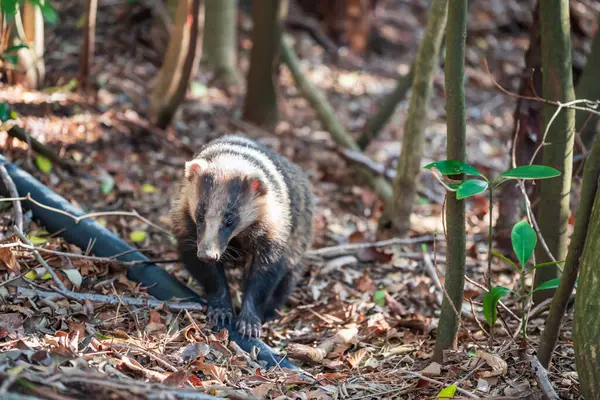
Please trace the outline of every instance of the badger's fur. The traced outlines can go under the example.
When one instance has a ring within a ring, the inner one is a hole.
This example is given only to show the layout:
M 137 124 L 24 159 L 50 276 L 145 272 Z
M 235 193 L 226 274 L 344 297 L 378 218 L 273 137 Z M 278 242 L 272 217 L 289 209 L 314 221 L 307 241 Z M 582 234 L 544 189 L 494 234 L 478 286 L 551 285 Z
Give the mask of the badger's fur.
M 303 273 L 302 257 L 312 241 L 312 197 L 307 177 L 297 166 L 259 143 L 239 135 L 227 135 L 206 144 L 194 159 L 186 163 L 184 176 L 172 213 L 173 226 L 181 258 L 185 266 L 205 290 L 208 304 L 207 317 L 213 322 L 223 324 L 232 320 L 233 309 L 223 262 L 230 253 L 243 254 L 246 266 L 241 309 L 237 319 L 237 329 L 244 335 L 260 337 L 262 323 L 276 316 L 275 310 L 282 307 Z

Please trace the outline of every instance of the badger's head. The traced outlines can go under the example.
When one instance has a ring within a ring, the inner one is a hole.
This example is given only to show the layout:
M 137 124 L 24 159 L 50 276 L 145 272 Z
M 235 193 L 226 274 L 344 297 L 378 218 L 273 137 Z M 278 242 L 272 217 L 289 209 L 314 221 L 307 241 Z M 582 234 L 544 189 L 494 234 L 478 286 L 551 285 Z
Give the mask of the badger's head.
M 186 163 L 185 174 L 189 187 L 188 206 L 190 216 L 196 225 L 197 256 L 201 261 L 212 262 L 218 261 L 225 252 L 230 241 L 258 221 L 264 211 L 268 189 L 264 178 L 259 171 L 254 170 L 245 165 L 238 165 L 234 160 L 230 163 L 208 161 L 204 159 L 195 159 Z

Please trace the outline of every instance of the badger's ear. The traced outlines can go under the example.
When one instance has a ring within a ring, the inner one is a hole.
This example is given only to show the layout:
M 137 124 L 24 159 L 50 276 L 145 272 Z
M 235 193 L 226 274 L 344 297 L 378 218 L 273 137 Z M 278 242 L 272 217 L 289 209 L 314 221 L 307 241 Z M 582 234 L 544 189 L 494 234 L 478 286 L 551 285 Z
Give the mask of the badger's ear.
M 256 175 L 255 175 L 248 177 L 248 182 L 250 190 L 252 193 L 258 196 L 262 196 L 266 194 L 268 190 L 268 189 L 265 183 L 260 176 Z
M 185 176 L 190 182 L 196 177 L 200 175 L 208 166 L 208 162 L 203 159 L 195 159 L 190 161 L 186 162 L 185 167 Z

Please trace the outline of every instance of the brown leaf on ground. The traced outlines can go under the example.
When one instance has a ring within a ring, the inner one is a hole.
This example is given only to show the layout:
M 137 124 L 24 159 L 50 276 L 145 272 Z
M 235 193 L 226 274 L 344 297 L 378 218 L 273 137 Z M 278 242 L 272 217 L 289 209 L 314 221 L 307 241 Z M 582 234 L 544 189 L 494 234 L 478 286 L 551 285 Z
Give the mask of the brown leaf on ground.
M 20 267 L 13 252 L 13 249 L 9 247 L 0 248 L 0 268 L 4 268 L 18 274 L 20 273 Z

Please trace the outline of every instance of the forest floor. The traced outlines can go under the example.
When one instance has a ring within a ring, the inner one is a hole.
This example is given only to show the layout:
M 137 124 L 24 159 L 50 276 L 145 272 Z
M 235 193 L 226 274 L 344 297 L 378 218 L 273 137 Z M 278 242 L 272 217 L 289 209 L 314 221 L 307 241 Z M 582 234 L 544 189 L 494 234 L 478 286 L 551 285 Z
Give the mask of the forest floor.
M 290 359 L 316 381 L 280 368 L 265 369 L 252 353 L 246 353 L 227 341 L 226 332 L 211 333 L 201 312 L 170 313 L 163 307 L 152 309 L 54 298 L 44 299 L 17 290 L 21 288 L 53 289 L 31 251 L 0 249 L 1 294 L 0 315 L 0 392 L 16 391 L 50 399 L 196 398 L 202 392 L 216 396 L 301 399 L 434 398 L 443 388 L 456 383 L 462 397 L 542 398 L 532 366 L 521 358 L 517 298 L 505 298 L 510 312 L 499 309 L 504 324 L 496 328 L 491 342 L 481 311 L 488 230 L 488 202 L 479 196 L 467 202 L 468 239 L 466 301 L 456 352 L 448 352 L 442 366 L 431 361 L 442 294 L 435 284 L 438 274 L 443 281 L 445 246 L 442 221 L 443 189 L 425 173 L 422 180 L 429 196 L 421 197 L 413 215 L 411 237 L 438 235 L 411 244 L 340 252 L 333 258 L 311 260 L 306 279 L 294 293 L 282 319 L 265 326 L 264 341 L 283 355 L 290 344 L 318 345 L 340 332 L 334 345 L 322 360 Z M 156 76 L 166 41 L 144 6 L 110 0 L 99 3 L 96 53 L 92 74 L 98 93 L 89 97 L 69 91 L 69 82 L 77 76 L 82 2 L 71 0 L 56 3 L 61 21 L 47 30 L 47 90 L 29 91 L 5 84 L 0 89 L 0 102 L 7 102 L 19 115 L 17 122 L 33 137 L 56 148 L 62 157 L 77 165 L 73 173 L 53 164 L 50 172 L 24 144 L 0 133 L 3 155 L 86 212 L 135 210 L 159 226 L 170 229 L 169 209 L 183 165 L 202 144 L 222 134 L 240 131 L 238 121 L 243 103 L 243 89 L 229 93 L 210 87 L 210 76 L 200 71 L 173 126 L 166 131 L 151 129 L 142 114 L 152 80 Z M 485 58 L 496 81 L 509 90 L 517 93 L 521 79 L 533 1 L 488 1 L 474 2 L 470 9 L 466 76 L 468 160 L 482 172 L 493 177 L 508 168 L 515 99 L 497 90 L 484 67 Z M 317 198 L 314 248 L 375 241 L 374 231 L 383 205 L 373 193 L 357 184 L 351 167 L 333 151 L 330 137 L 321 127 L 307 101 L 300 96 L 286 67 L 281 68 L 280 122 L 274 136 L 255 129 L 242 130 L 298 163 L 310 175 Z M 312 82 L 326 92 L 341 122 L 355 137 L 395 83 L 397 72 L 405 72 L 414 57 L 424 24 L 428 1 L 387 1 L 377 19 L 382 36 L 381 54 L 367 54 L 363 70 L 341 69 L 305 34 L 292 32 L 304 71 Z M 125 269 L 116 264 L 42 253 L 71 289 L 123 298 L 143 296 L 143 290 L 125 278 Z M 122 215 L 97 218 L 102 223 L 154 259 L 176 259 L 175 246 L 168 236 L 137 219 Z M 548 376 L 561 399 L 580 399 L 571 333 L 572 319 L 568 314 Z M 423 163 L 445 158 L 444 72 L 438 68 L 429 114 Z M 381 135 L 366 151 L 370 158 L 392 168 L 400 152 L 408 102 L 404 100 Z M 574 36 L 574 63 L 582 68 L 596 18 L 583 2 L 574 2 L 578 34 Z M 44 231 L 44 227 L 32 221 L 25 230 L 32 242 L 44 248 L 82 254 L 86 252 Z M 534 352 L 547 314 L 543 307 L 530 311 L 527 351 Z M 511 288 L 519 286 L 511 265 L 493 263 L 494 283 Z M 241 16 L 240 66 L 247 71 L 250 42 L 248 17 Z M 163 265 L 192 288 L 198 287 L 177 262 Z M 0 212 L 3 227 L 12 226 L 13 210 L 4 206 Z M 4 235 L 5 244 L 17 239 Z

